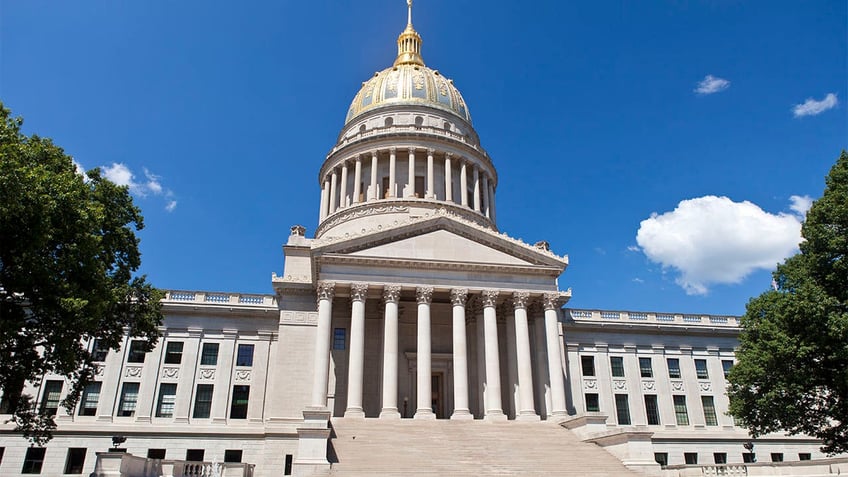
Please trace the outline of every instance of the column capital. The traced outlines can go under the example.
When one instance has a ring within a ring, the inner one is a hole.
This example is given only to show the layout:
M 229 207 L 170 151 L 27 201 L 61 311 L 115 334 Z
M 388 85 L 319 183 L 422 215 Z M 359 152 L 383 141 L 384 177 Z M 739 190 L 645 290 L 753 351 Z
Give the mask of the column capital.
M 367 292 L 369 287 L 367 283 L 355 283 L 351 285 L 350 297 L 352 302 L 359 301 L 365 301 L 367 296 Z
M 428 148 L 427 151 L 430 156 L 434 155 L 436 151 L 434 148 Z
M 389 148 L 389 152 L 392 154 L 395 154 L 397 151 L 397 147 L 393 146 Z
M 526 291 L 517 291 L 513 293 L 513 298 L 512 298 L 514 309 L 525 309 L 529 303 L 530 293 Z
M 453 288 L 450 293 L 451 301 L 453 306 L 465 306 L 468 296 L 468 288 Z
M 423 287 L 417 287 L 416 291 L 417 304 L 430 304 L 432 300 L 432 295 L 434 290 L 433 287 L 427 286 Z
M 335 282 L 319 281 L 317 287 L 317 296 L 318 300 L 331 300 L 334 298 L 335 290 Z
M 355 159 L 356 162 L 361 162 L 363 155 L 361 154 L 357 154 L 354 159 Z
M 555 310 L 559 309 L 561 297 L 560 293 L 545 293 L 542 298 L 542 303 L 545 310 Z
M 500 293 L 498 290 L 483 290 L 482 295 L 483 307 L 496 307 L 497 299 Z
M 377 158 L 378 156 L 379 151 L 376 149 L 372 151 L 371 150 L 371 154 L 372 158 Z
M 402 287 L 398 285 L 386 285 L 383 290 L 383 298 L 384 302 L 389 303 L 398 303 L 400 296 Z
M 414 155 L 416 150 L 416 148 L 414 147 L 409 147 L 408 150 L 409 154 Z

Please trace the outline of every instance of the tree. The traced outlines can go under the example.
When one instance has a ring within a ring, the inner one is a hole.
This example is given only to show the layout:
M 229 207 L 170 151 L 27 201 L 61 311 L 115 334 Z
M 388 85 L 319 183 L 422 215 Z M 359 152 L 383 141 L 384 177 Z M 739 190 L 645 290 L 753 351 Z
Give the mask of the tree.
M 773 275 L 777 287 L 749 301 L 742 322 L 738 362 L 729 373 L 730 413 L 744 422 L 753 436 L 779 431 L 813 436 L 823 441 L 822 451 L 832 454 L 848 451 L 848 153 L 843 151 L 827 177 L 824 195 L 814 202 L 803 225 L 800 252 L 779 265 Z
M 84 175 L 77 172 L 73 160 L 49 139 L 21 134 L 22 119 L 16 118 L 0 103 L 0 384 L 2 412 L 11 414 L 17 430 L 36 444 L 43 444 L 51 438 L 55 425 L 53 418 L 35 405 L 33 397 L 24 393 L 26 382 L 36 382 L 49 372 L 68 378 L 69 392 L 62 404 L 71 414 L 83 389 L 93 376 L 95 368 L 90 344 L 96 338 L 102 348 L 119 349 L 125 334 L 141 338 L 149 351 L 156 343 L 162 318 L 160 300 L 163 294 L 149 284 L 144 276 L 133 276 L 140 265 L 139 241 L 134 232 L 143 228 L 143 219 L 125 186 L 119 186 L 101 177 L 97 168 Z

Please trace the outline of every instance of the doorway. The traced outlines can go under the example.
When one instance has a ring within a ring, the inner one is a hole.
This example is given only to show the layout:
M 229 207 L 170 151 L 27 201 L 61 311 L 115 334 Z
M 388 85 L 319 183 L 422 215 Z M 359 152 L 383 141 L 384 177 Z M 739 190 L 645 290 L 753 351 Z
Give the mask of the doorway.
M 431 377 L 432 409 L 437 419 L 444 419 L 445 417 L 444 380 L 444 373 L 440 372 L 434 372 Z

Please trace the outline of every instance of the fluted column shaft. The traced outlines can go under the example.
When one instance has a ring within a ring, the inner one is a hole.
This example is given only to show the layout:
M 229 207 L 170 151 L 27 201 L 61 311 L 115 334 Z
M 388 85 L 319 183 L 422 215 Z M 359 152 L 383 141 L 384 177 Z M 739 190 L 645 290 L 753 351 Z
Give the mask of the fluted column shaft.
M 382 401 L 381 418 L 400 418 L 397 405 L 398 385 L 398 304 L 401 290 L 401 286 L 385 286 L 383 296 L 385 305 L 384 322 L 383 372 Z
M 451 202 L 453 199 L 452 195 L 453 191 L 451 155 L 452 154 L 446 152 L 445 159 L 445 201 Z
M 453 358 L 454 388 L 454 411 L 450 419 L 474 419 L 469 410 L 468 366 L 467 361 L 467 342 L 465 320 L 465 307 L 468 291 L 467 289 L 454 289 L 451 292 L 452 314 Z
M 335 213 L 337 206 L 337 198 L 338 174 L 334 168 L 331 177 L 330 195 L 329 202 L 329 214 Z
M 460 177 L 461 199 L 461 205 L 467 207 L 469 206 L 468 201 L 468 195 L 467 172 L 467 161 L 463 160 L 460 167 Z
M 427 187 L 426 198 L 431 199 L 435 198 L 434 155 L 434 149 L 428 149 L 427 162 Z
M 482 211 L 481 210 L 480 195 L 480 175 L 479 168 L 475 165 L 473 168 L 473 202 L 474 210 L 478 212 Z
M 516 418 L 538 420 L 539 417 L 535 410 L 532 373 L 532 366 L 530 346 L 530 339 L 526 306 L 529 299 L 529 292 L 515 292 L 513 296 L 515 334 L 519 393 L 520 401 Z
M 396 197 L 395 185 L 396 181 L 396 148 L 390 148 L 389 174 L 389 186 L 388 197 Z
M 408 164 L 408 188 L 407 197 L 415 197 L 415 150 L 411 148 L 409 149 Z
M 327 408 L 327 394 L 329 378 L 329 374 L 332 304 L 335 286 L 334 282 L 319 282 L 317 291 L 318 303 L 318 321 L 316 331 L 316 339 L 314 359 L 314 376 L 311 406 Z
M 375 200 L 379 198 L 379 187 L 377 183 L 378 163 L 378 155 L 375 150 L 372 154 L 371 169 L 370 180 L 370 184 L 371 188 L 369 200 Z
M 482 186 L 481 190 L 482 194 L 483 207 L 482 210 L 485 216 L 490 217 L 490 206 L 489 195 L 488 178 L 485 172 L 482 176 Z
M 561 357 L 560 341 L 558 329 L 558 318 L 559 298 L 558 294 L 550 293 L 543 296 L 544 310 L 548 365 L 552 398 L 552 405 L 551 414 L 555 416 L 563 416 L 567 415 L 566 407 L 564 381 L 560 357 Z
M 322 221 L 327 217 L 327 213 L 329 201 L 329 188 L 330 186 L 329 181 L 325 180 L 322 187 L 321 200 L 319 216 L 320 220 Z
M 354 186 L 354 194 L 353 203 L 361 203 L 361 187 L 362 179 L 361 175 L 362 171 L 362 160 L 360 156 L 357 156 L 355 163 Z
M 491 180 L 489 183 L 489 208 L 490 212 L 489 217 L 492 221 L 496 221 L 495 193 L 494 183 Z
M 362 405 L 364 366 L 364 346 L 365 304 L 368 288 L 368 284 L 352 284 L 351 289 L 351 316 L 350 339 L 350 350 L 348 362 L 348 379 L 347 408 L 345 412 L 345 417 L 365 417 Z
M 435 419 L 435 415 L 432 410 L 432 396 L 431 379 L 432 375 L 431 354 L 431 328 L 430 309 L 433 287 L 420 287 L 416 289 L 418 308 L 417 345 L 417 389 L 416 412 L 413 418 L 420 419 Z
M 339 209 L 342 209 L 348 206 L 347 199 L 347 191 L 348 173 L 347 160 L 342 165 L 341 173 L 340 196 L 340 200 Z
M 483 308 L 484 330 L 486 377 L 486 403 L 485 418 L 492 420 L 506 419 L 502 406 L 500 374 L 499 351 L 497 328 L 496 303 L 499 292 L 494 290 L 484 290 L 483 295 Z

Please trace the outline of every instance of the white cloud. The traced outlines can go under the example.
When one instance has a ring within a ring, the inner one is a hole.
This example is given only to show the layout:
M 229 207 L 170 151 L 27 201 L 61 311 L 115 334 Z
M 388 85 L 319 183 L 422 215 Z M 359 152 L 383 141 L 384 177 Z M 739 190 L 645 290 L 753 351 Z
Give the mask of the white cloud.
M 644 282 L 644 280 L 640 278 L 637 277 L 632 279 L 632 282 L 640 284 L 643 284 Z
M 166 204 L 165 209 L 168 212 L 173 212 L 175 209 L 177 205 L 177 201 L 175 200 L 171 200 Z
M 85 170 L 82 164 L 77 161 L 73 159 L 72 158 L 72 162 L 75 168 L 76 173 L 80 175 L 85 176 Z
M 127 166 L 121 163 L 114 163 L 110 166 L 103 166 L 104 177 L 117 185 L 128 186 L 132 189 L 135 185 L 133 181 L 134 175 Z
M 627 247 L 627 251 L 632 252 L 641 252 L 641 250 L 638 246 L 634 245 L 631 245 Z
M 791 205 L 788 207 L 803 219 L 805 218 L 807 213 L 812 206 L 813 200 L 810 196 L 806 195 L 803 196 L 793 195 L 790 198 Z
M 712 75 L 707 75 L 704 79 L 700 81 L 694 91 L 699 94 L 712 94 L 720 92 L 730 87 L 730 81 L 722 78 L 716 77 Z
M 144 168 L 145 181 L 141 182 L 136 182 L 134 174 L 129 167 L 122 163 L 114 163 L 111 165 L 102 167 L 104 177 L 109 180 L 119 185 L 128 186 L 132 194 L 143 198 L 149 195 L 157 196 L 161 196 L 168 199 L 164 209 L 171 213 L 176 207 L 177 201 L 173 199 L 174 193 L 169 189 L 164 188 L 161 183 L 161 177 L 152 173 L 148 169 Z
M 796 215 L 785 213 L 772 214 L 764 211 L 757 205 L 747 201 L 735 202 L 726 197 L 706 196 L 682 201 L 672 211 L 661 214 L 653 213 L 651 217 L 641 222 L 636 239 L 642 250 L 650 260 L 676 272 L 676 281 L 689 295 L 702 295 L 708 293 L 710 285 L 739 283 L 748 275 L 758 269 L 773 269 L 777 263 L 795 252 L 801 239 L 800 233 L 801 221 Z M 792 208 L 801 202 L 793 199 Z
M 837 106 L 838 104 L 838 100 L 836 94 L 832 93 L 828 93 L 825 98 L 820 101 L 817 101 L 812 98 L 807 98 L 804 103 L 798 104 L 793 107 L 793 113 L 795 117 L 814 116 L 822 113 Z
M 159 195 L 164 191 L 159 181 L 160 177 L 155 175 L 151 173 L 145 168 L 144 173 L 147 179 L 145 186 L 149 191 L 155 195 Z

